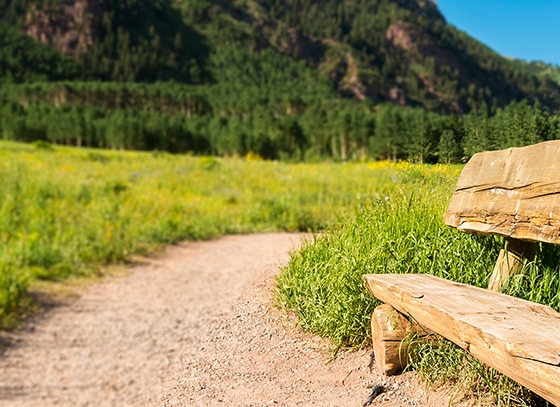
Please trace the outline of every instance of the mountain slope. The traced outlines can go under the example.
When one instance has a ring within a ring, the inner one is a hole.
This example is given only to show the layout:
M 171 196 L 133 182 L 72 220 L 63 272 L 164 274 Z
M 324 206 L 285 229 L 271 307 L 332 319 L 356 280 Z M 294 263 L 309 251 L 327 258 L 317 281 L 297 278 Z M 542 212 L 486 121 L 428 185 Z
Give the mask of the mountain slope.
M 47 44 L 79 62 L 87 73 L 95 78 L 106 80 L 151 82 L 158 80 L 177 80 L 182 82 L 195 83 L 202 81 L 203 59 L 208 52 L 201 37 L 183 23 L 181 15 L 171 7 L 171 1 L 149 0 L 49 0 L 39 3 L 29 0 L 0 0 L 0 15 L 4 15 L 4 22 L 15 27 L 37 40 Z
M 244 3 L 247 10 L 257 10 L 250 4 L 261 4 L 260 13 L 252 12 L 254 22 L 263 21 L 260 31 L 278 49 L 286 51 L 296 58 L 303 58 L 330 78 L 340 93 L 360 99 L 366 97 L 376 102 L 388 100 L 401 104 L 420 106 L 441 111 L 465 112 L 480 106 L 483 102 L 491 106 L 504 106 L 514 99 L 539 100 L 550 107 L 558 107 L 559 86 L 545 78 L 538 78 L 496 54 L 488 48 L 446 23 L 433 2 L 411 0 L 393 1 L 291 0 L 286 2 L 248 1 Z
M 49 0 L 39 5 L 29 0 L 0 0 L 0 11 L 4 12 L 4 21 L 77 60 L 87 75 L 104 80 L 153 82 L 157 80 L 173 80 L 185 83 L 220 83 L 237 87 L 265 86 L 269 84 L 285 89 L 291 88 L 292 82 L 302 83 L 311 78 L 318 83 L 325 83 L 341 97 L 423 107 L 434 111 L 463 113 L 484 105 L 496 107 L 507 105 L 512 100 L 538 101 L 556 111 L 560 106 L 560 86 L 546 76 L 537 75 L 498 55 L 466 34 L 447 24 L 433 1 L 423 0 L 155 0 Z

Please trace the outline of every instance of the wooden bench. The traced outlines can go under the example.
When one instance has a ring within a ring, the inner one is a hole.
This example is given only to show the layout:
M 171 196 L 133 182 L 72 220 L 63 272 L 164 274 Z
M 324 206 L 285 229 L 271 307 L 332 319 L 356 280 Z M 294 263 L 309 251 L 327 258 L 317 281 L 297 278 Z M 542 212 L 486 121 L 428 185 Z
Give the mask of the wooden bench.
M 409 318 L 428 331 L 432 331 L 455 343 L 486 364 L 511 378 L 556 405 L 560 407 L 560 314 L 549 307 L 499 293 L 499 289 L 508 278 L 521 270 L 523 262 L 534 259 L 538 242 L 560 244 L 560 141 L 550 141 L 527 147 L 480 153 L 473 156 L 463 169 L 445 216 L 446 224 L 464 232 L 505 236 L 504 243 L 486 290 L 423 274 L 371 274 L 363 276 L 367 287 L 374 296 L 386 303 L 375 310 L 372 319 L 372 335 L 377 368 L 383 373 L 392 374 L 406 364 L 406 347 L 403 340 L 410 328 Z

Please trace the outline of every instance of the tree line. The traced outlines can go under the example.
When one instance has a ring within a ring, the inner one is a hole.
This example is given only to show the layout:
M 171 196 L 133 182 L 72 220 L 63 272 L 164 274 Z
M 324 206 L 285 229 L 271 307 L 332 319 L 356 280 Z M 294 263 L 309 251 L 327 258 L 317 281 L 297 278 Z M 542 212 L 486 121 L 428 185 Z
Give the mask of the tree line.
M 487 105 L 462 116 L 437 114 L 421 108 L 359 102 L 335 98 L 325 99 L 302 98 L 295 93 L 291 99 L 282 92 L 278 95 L 263 93 L 258 101 L 247 95 L 247 101 L 236 106 L 224 103 L 223 95 L 233 90 L 217 86 L 204 88 L 161 84 L 114 84 L 69 82 L 60 84 L 37 84 L 13 86 L 0 91 L 0 134 L 3 139 L 29 142 L 41 140 L 55 144 L 116 149 L 159 150 L 179 153 L 210 154 L 220 156 L 244 155 L 251 152 L 267 159 L 311 160 L 316 159 L 348 160 L 371 159 L 405 160 L 420 163 L 450 163 L 463 161 L 478 151 L 507 148 L 560 138 L 560 121 L 558 115 L 550 114 L 542 105 L 521 101 L 493 111 Z

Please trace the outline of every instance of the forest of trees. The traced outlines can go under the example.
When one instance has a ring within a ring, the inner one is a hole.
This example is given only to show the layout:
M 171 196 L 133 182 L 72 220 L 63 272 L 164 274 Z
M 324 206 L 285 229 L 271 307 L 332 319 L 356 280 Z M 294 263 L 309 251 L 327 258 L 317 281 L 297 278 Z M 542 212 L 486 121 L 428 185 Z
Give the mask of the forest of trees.
M 237 2 L 218 0 L 88 0 L 87 14 L 79 30 L 92 33 L 91 44 L 72 58 L 55 50 L 59 40 L 44 45 L 23 33 L 39 20 L 60 27 L 74 0 L 0 0 L 0 138 L 32 142 L 38 140 L 59 144 L 238 156 L 252 152 L 269 159 L 386 159 L 419 162 L 461 162 L 477 151 L 515 146 L 559 137 L 557 113 L 560 109 L 560 86 L 547 68 L 504 59 L 485 46 L 446 23 L 432 1 L 409 0 L 245 0 Z M 392 38 L 393 31 L 400 35 L 399 39 Z
M 558 115 L 551 114 L 539 104 L 531 105 L 527 101 L 515 102 L 494 112 L 485 106 L 462 116 L 437 114 L 422 108 L 402 107 L 387 103 L 380 105 L 333 98 L 325 101 L 293 99 L 263 95 L 257 100 L 250 95 L 240 95 L 236 106 L 223 104 L 225 89 L 182 86 L 162 83 L 157 85 L 70 82 L 64 83 L 17 85 L 0 89 L 0 138 L 28 142 L 40 140 L 58 144 L 118 149 L 159 150 L 219 155 L 244 155 L 251 152 L 268 159 L 310 160 L 317 159 L 351 160 L 372 159 L 404 160 L 421 163 L 442 163 L 461 162 L 479 151 L 519 146 L 560 138 L 560 121 Z
M 68 57 L 37 41 L 0 22 L 0 82 L 1 86 L 6 84 L 79 79 L 83 79 L 81 66 Z

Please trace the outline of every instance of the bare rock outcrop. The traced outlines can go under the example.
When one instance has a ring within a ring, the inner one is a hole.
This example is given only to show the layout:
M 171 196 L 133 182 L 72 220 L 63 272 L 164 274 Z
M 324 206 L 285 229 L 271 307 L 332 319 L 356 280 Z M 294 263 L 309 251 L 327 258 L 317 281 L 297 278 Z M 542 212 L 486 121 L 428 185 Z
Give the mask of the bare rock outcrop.
M 33 5 L 26 15 L 24 28 L 26 33 L 33 38 L 51 46 L 57 50 L 75 59 L 88 50 L 93 44 L 98 31 L 96 22 L 102 10 L 95 2 L 88 0 L 69 0 L 52 7 L 42 10 Z

